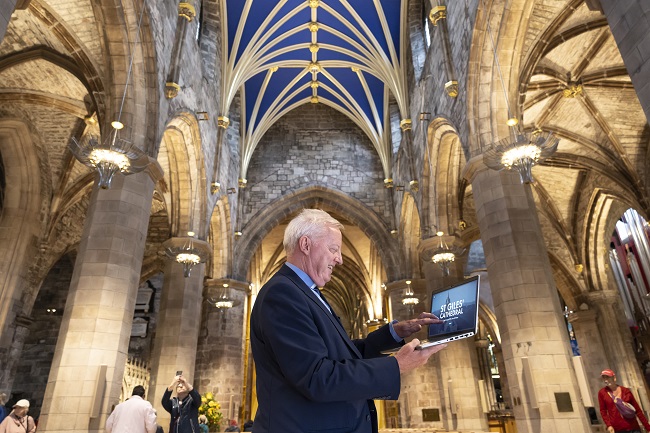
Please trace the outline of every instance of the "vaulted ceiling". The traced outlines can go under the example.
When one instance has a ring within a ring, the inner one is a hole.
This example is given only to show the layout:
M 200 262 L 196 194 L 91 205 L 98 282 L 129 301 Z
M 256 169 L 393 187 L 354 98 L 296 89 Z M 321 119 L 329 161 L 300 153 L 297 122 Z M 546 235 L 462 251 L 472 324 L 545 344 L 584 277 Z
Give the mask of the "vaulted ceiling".
M 388 122 L 388 103 L 391 96 L 395 99 L 403 118 L 407 117 L 408 107 L 405 67 L 406 19 L 406 1 L 384 0 L 334 0 L 325 2 L 318 0 L 285 0 L 277 2 L 265 0 L 227 0 L 222 3 L 223 16 L 227 18 L 222 28 L 224 49 L 223 70 L 224 90 L 221 103 L 223 114 L 228 112 L 237 92 L 241 91 L 241 126 L 242 148 L 241 177 L 245 178 L 251 157 L 264 133 L 281 117 L 289 111 L 305 103 L 322 103 L 347 115 L 368 135 L 380 158 L 386 177 L 390 177 L 391 154 L 390 129 Z

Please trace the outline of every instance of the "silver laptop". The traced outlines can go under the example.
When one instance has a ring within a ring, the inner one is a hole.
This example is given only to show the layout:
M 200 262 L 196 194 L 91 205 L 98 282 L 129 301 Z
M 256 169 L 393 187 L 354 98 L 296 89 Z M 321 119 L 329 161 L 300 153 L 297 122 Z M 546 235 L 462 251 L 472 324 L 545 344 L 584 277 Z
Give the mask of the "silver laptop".
M 431 299 L 431 312 L 441 319 L 444 323 L 428 325 L 428 338 L 420 342 L 416 349 L 420 349 L 473 336 L 478 332 L 479 275 L 475 275 L 440 291 L 433 293 Z M 386 354 L 398 352 L 400 347 L 381 352 Z

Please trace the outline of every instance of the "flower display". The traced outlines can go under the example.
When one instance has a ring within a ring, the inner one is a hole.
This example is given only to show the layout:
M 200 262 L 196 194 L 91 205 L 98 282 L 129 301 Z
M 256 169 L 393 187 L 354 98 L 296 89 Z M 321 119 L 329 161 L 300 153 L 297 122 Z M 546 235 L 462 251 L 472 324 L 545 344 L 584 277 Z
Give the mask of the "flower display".
M 206 394 L 201 397 L 201 405 L 199 408 L 199 414 L 204 414 L 207 418 L 209 427 L 216 427 L 218 428 L 222 420 L 223 416 L 220 410 L 220 403 L 214 400 L 214 396 L 211 392 L 207 392 Z

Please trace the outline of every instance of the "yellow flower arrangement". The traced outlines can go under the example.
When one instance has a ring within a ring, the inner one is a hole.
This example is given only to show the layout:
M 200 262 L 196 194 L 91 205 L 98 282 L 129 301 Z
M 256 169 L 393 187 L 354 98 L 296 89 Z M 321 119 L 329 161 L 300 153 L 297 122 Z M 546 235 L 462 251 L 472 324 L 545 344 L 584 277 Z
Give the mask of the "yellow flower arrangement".
M 199 414 L 202 414 L 206 416 L 210 427 L 219 427 L 222 420 L 223 416 L 220 410 L 220 403 L 214 400 L 214 395 L 210 392 L 208 392 L 200 398 L 202 403 L 199 409 Z

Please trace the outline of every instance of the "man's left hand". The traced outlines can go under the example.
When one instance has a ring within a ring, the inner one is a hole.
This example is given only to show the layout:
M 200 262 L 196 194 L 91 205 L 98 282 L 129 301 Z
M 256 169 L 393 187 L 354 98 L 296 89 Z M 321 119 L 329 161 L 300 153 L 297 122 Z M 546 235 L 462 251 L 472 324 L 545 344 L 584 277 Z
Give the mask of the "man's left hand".
M 422 312 L 417 318 L 398 322 L 393 325 L 393 329 L 399 337 L 404 339 L 421 330 L 424 325 L 444 323 L 438 317 L 431 313 Z

